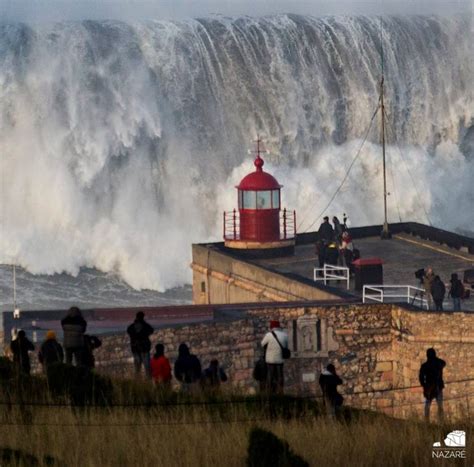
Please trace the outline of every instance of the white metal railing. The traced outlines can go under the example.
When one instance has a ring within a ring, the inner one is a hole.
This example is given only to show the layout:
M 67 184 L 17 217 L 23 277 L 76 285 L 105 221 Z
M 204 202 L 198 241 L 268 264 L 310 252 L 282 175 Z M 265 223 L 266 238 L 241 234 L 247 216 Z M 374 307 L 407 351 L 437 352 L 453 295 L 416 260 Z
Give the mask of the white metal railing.
M 421 288 L 408 285 L 364 285 L 362 297 L 364 303 L 371 300 L 381 303 L 385 303 L 387 299 L 391 300 L 396 299 L 401 299 L 407 303 L 415 305 L 416 304 L 423 308 L 428 309 L 428 302 L 425 298 L 425 290 Z
M 350 273 L 348 267 L 339 266 L 324 264 L 324 267 L 320 268 L 314 268 L 314 278 L 313 276 L 315 282 L 320 281 L 324 281 L 324 284 L 327 285 L 327 281 L 332 280 L 345 281 L 347 289 L 349 289 Z M 322 276 L 319 275 L 319 272 L 323 272 Z

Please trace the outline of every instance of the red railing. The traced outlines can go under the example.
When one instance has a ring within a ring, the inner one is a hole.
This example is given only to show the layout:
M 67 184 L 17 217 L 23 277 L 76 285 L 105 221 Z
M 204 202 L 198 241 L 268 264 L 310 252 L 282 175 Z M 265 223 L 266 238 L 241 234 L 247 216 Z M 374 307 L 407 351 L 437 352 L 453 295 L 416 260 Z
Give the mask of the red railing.
M 240 240 L 240 219 L 239 212 L 235 209 L 232 211 L 223 212 L 223 236 L 225 240 Z M 296 211 L 291 211 L 286 209 L 284 209 L 279 211 L 280 230 L 280 240 L 288 240 L 296 238 Z

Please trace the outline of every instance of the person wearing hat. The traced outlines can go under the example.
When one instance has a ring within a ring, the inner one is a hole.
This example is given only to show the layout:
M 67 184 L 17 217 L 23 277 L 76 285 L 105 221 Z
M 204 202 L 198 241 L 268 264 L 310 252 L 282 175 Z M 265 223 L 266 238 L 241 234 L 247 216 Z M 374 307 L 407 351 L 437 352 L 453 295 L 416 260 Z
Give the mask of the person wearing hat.
M 41 346 L 38 354 L 38 358 L 43 367 L 43 371 L 47 374 L 47 369 L 49 365 L 59 362 L 62 363 L 64 358 L 64 354 L 62 346 L 57 342 L 55 331 L 49 330 L 46 335 L 46 339 Z
M 284 380 L 283 370 L 284 354 L 283 356 L 284 350 L 288 350 L 288 336 L 286 332 L 281 329 L 279 320 L 272 320 L 270 323 L 270 331 L 264 337 L 261 343 L 262 346 L 265 350 L 265 361 L 267 365 L 267 389 L 272 394 L 283 394 Z

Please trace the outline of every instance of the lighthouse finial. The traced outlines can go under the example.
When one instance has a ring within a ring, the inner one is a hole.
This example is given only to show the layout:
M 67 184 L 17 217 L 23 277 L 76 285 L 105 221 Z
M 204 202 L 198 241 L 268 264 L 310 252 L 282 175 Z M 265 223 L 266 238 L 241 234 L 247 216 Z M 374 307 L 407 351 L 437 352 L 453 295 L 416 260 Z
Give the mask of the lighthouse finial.
M 254 162 L 254 164 L 256 168 L 257 171 L 261 171 L 263 170 L 262 168 L 264 164 L 264 160 L 261 158 L 260 153 L 260 145 L 262 142 L 258 135 L 257 138 L 256 142 L 257 146 L 256 153 L 256 158 Z

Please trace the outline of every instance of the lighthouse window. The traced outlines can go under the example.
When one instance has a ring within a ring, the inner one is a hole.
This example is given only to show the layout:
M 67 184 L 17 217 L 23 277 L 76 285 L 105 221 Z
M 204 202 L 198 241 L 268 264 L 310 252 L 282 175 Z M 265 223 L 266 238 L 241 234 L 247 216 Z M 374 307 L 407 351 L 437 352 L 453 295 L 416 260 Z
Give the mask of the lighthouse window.
M 243 208 L 246 209 L 256 209 L 256 192 L 254 191 L 243 191 Z
M 271 209 L 271 191 L 258 191 L 257 194 L 257 209 Z
M 273 190 L 272 193 L 272 205 L 273 209 L 279 209 L 280 207 L 280 203 L 279 190 Z

